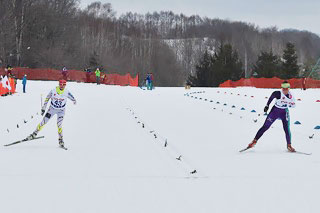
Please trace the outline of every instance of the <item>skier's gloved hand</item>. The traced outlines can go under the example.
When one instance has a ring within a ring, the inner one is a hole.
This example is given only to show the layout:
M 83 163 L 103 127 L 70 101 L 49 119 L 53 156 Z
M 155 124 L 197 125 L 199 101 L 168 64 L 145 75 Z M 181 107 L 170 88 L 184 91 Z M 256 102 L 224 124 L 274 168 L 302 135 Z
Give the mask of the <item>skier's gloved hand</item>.
M 41 115 L 43 116 L 45 112 L 45 110 L 43 109 L 41 109 Z
M 73 103 L 75 106 L 77 102 L 75 101 L 73 101 Z
M 264 112 L 267 112 L 269 108 L 269 106 L 265 106 L 264 108 Z

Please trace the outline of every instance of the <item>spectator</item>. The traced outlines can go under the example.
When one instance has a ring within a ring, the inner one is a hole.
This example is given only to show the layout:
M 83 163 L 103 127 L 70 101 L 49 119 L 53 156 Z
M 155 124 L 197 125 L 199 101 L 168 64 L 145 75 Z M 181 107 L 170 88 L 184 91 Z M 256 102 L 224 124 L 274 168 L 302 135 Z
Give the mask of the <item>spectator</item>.
M 22 80 L 23 88 L 23 93 L 26 93 L 26 87 L 27 79 L 27 75 L 25 74 Z
M 66 67 L 64 66 L 62 69 L 62 75 L 64 80 L 67 80 L 68 71 Z
M 153 88 L 153 73 L 150 73 L 150 90 L 154 89 Z
M 90 68 L 86 68 L 85 70 L 86 74 L 86 82 L 89 83 L 90 83 L 90 81 L 91 69 Z
M 97 68 L 95 72 L 96 77 L 96 81 L 98 85 L 100 84 L 100 80 L 101 72 L 99 68 Z
M 148 90 L 149 87 L 149 84 L 150 76 L 148 72 L 145 79 L 145 83 Z
M 305 90 L 306 90 L 306 79 L 308 78 L 304 77 L 302 80 L 302 89 Z
M 152 73 L 147 73 L 146 82 L 147 90 L 152 90 L 153 86 L 153 81 L 152 83 L 153 78 Z
M 11 65 L 7 65 L 7 69 L 6 67 L 7 71 L 7 74 L 8 78 L 12 76 L 12 71 L 13 69 Z

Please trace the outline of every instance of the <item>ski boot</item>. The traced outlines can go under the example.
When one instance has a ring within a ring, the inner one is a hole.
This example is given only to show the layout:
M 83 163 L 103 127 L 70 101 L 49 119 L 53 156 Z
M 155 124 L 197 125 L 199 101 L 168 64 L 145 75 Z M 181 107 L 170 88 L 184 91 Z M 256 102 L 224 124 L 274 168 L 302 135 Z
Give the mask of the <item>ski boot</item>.
M 292 144 L 287 144 L 287 148 L 289 152 L 296 152 L 295 149 L 290 145 Z
M 37 134 L 37 132 L 33 132 L 32 134 L 28 136 L 25 140 L 32 140 L 36 138 Z
M 246 148 L 239 151 L 239 152 L 243 152 L 254 147 L 256 145 L 257 141 L 255 138 Z
M 252 148 L 256 145 L 257 141 L 255 138 L 248 146 L 248 148 Z
M 62 138 L 59 138 L 59 147 L 66 150 L 68 149 L 64 146 L 64 142 Z

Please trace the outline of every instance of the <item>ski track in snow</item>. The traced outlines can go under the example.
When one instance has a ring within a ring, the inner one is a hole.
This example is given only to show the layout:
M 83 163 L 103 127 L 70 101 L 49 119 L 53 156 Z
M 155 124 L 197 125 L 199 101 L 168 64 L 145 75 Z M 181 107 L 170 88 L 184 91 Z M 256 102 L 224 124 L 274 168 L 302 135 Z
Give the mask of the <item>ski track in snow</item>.
M 290 109 L 292 144 L 298 151 L 312 153 L 311 156 L 288 153 L 282 123 L 278 121 L 264 134 L 255 147 L 243 153 L 238 152 L 249 144 L 265 120 L 263 109 L 273 89 L 239 88 L 193 88 L 189 91 L 182 88 L 160 88 L 150 91 L 138 88 L 89 84 L 71 82 L 66 85 L 78 101 L 76 106 L 69 100 L 63 126 L 65 144 L 70 149 L 66 151 L 58 148 L 58 137 L 55 117 L 53 117 L 40 133 L 46 138 L 6 147 L 0 146 L 0 188 L 1 212 L 78 212 L 162 212 L 285 212 L 319 212 L 318 197 L 320 172 L 319 131 L 313 128 L 320 124 L 319 90 L 311 89 L 304 91 L 293 88 L 292 92 L 298 100 L 296 109 Z M 1 112 L 0 133 L 2 145 L 22 139 L 29 135 L 41 120 L 40 112 L 41 102 L 50 90 L 56 86 L 57 82 L 28 81 L 26 94 L 22 94 L 22 83 L 18 81 L 17 94 L 0 98 Z M 299 121 L 302 125 L 295 125 L 294 121 Z

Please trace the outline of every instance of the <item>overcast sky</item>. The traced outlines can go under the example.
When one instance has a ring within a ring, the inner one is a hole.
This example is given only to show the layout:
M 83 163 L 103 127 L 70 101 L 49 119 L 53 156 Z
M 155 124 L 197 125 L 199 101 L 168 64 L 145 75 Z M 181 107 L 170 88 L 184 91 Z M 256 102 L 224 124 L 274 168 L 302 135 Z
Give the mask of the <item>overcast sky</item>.
M 143 14 L 150 12 L 165 10 L 164 11 L 170 10 L 176 13 L 182 13 L 186 15 L 191 15 L 196 14 L 202 17 L 206 16 L 210 18 L 214 18 L 227 19 L 233 21 L 240 21 L 252 23 L 262 28 L 273 26 L 276 26 L 280 29 L 286 29 L 288 28 L 302 30 L 307 30 L 316 33 L 320 36 L 320 23 L 317 22 L 320 20 L 320 14 L 319 10 L 320 6 L 320 0 L 148 0 L 99 0 L 103 3 L 111 3 L 118 16 L 127 12 L 135 12 Z M 89 4 L 97 0 L 80 0 L 82 9 Z

